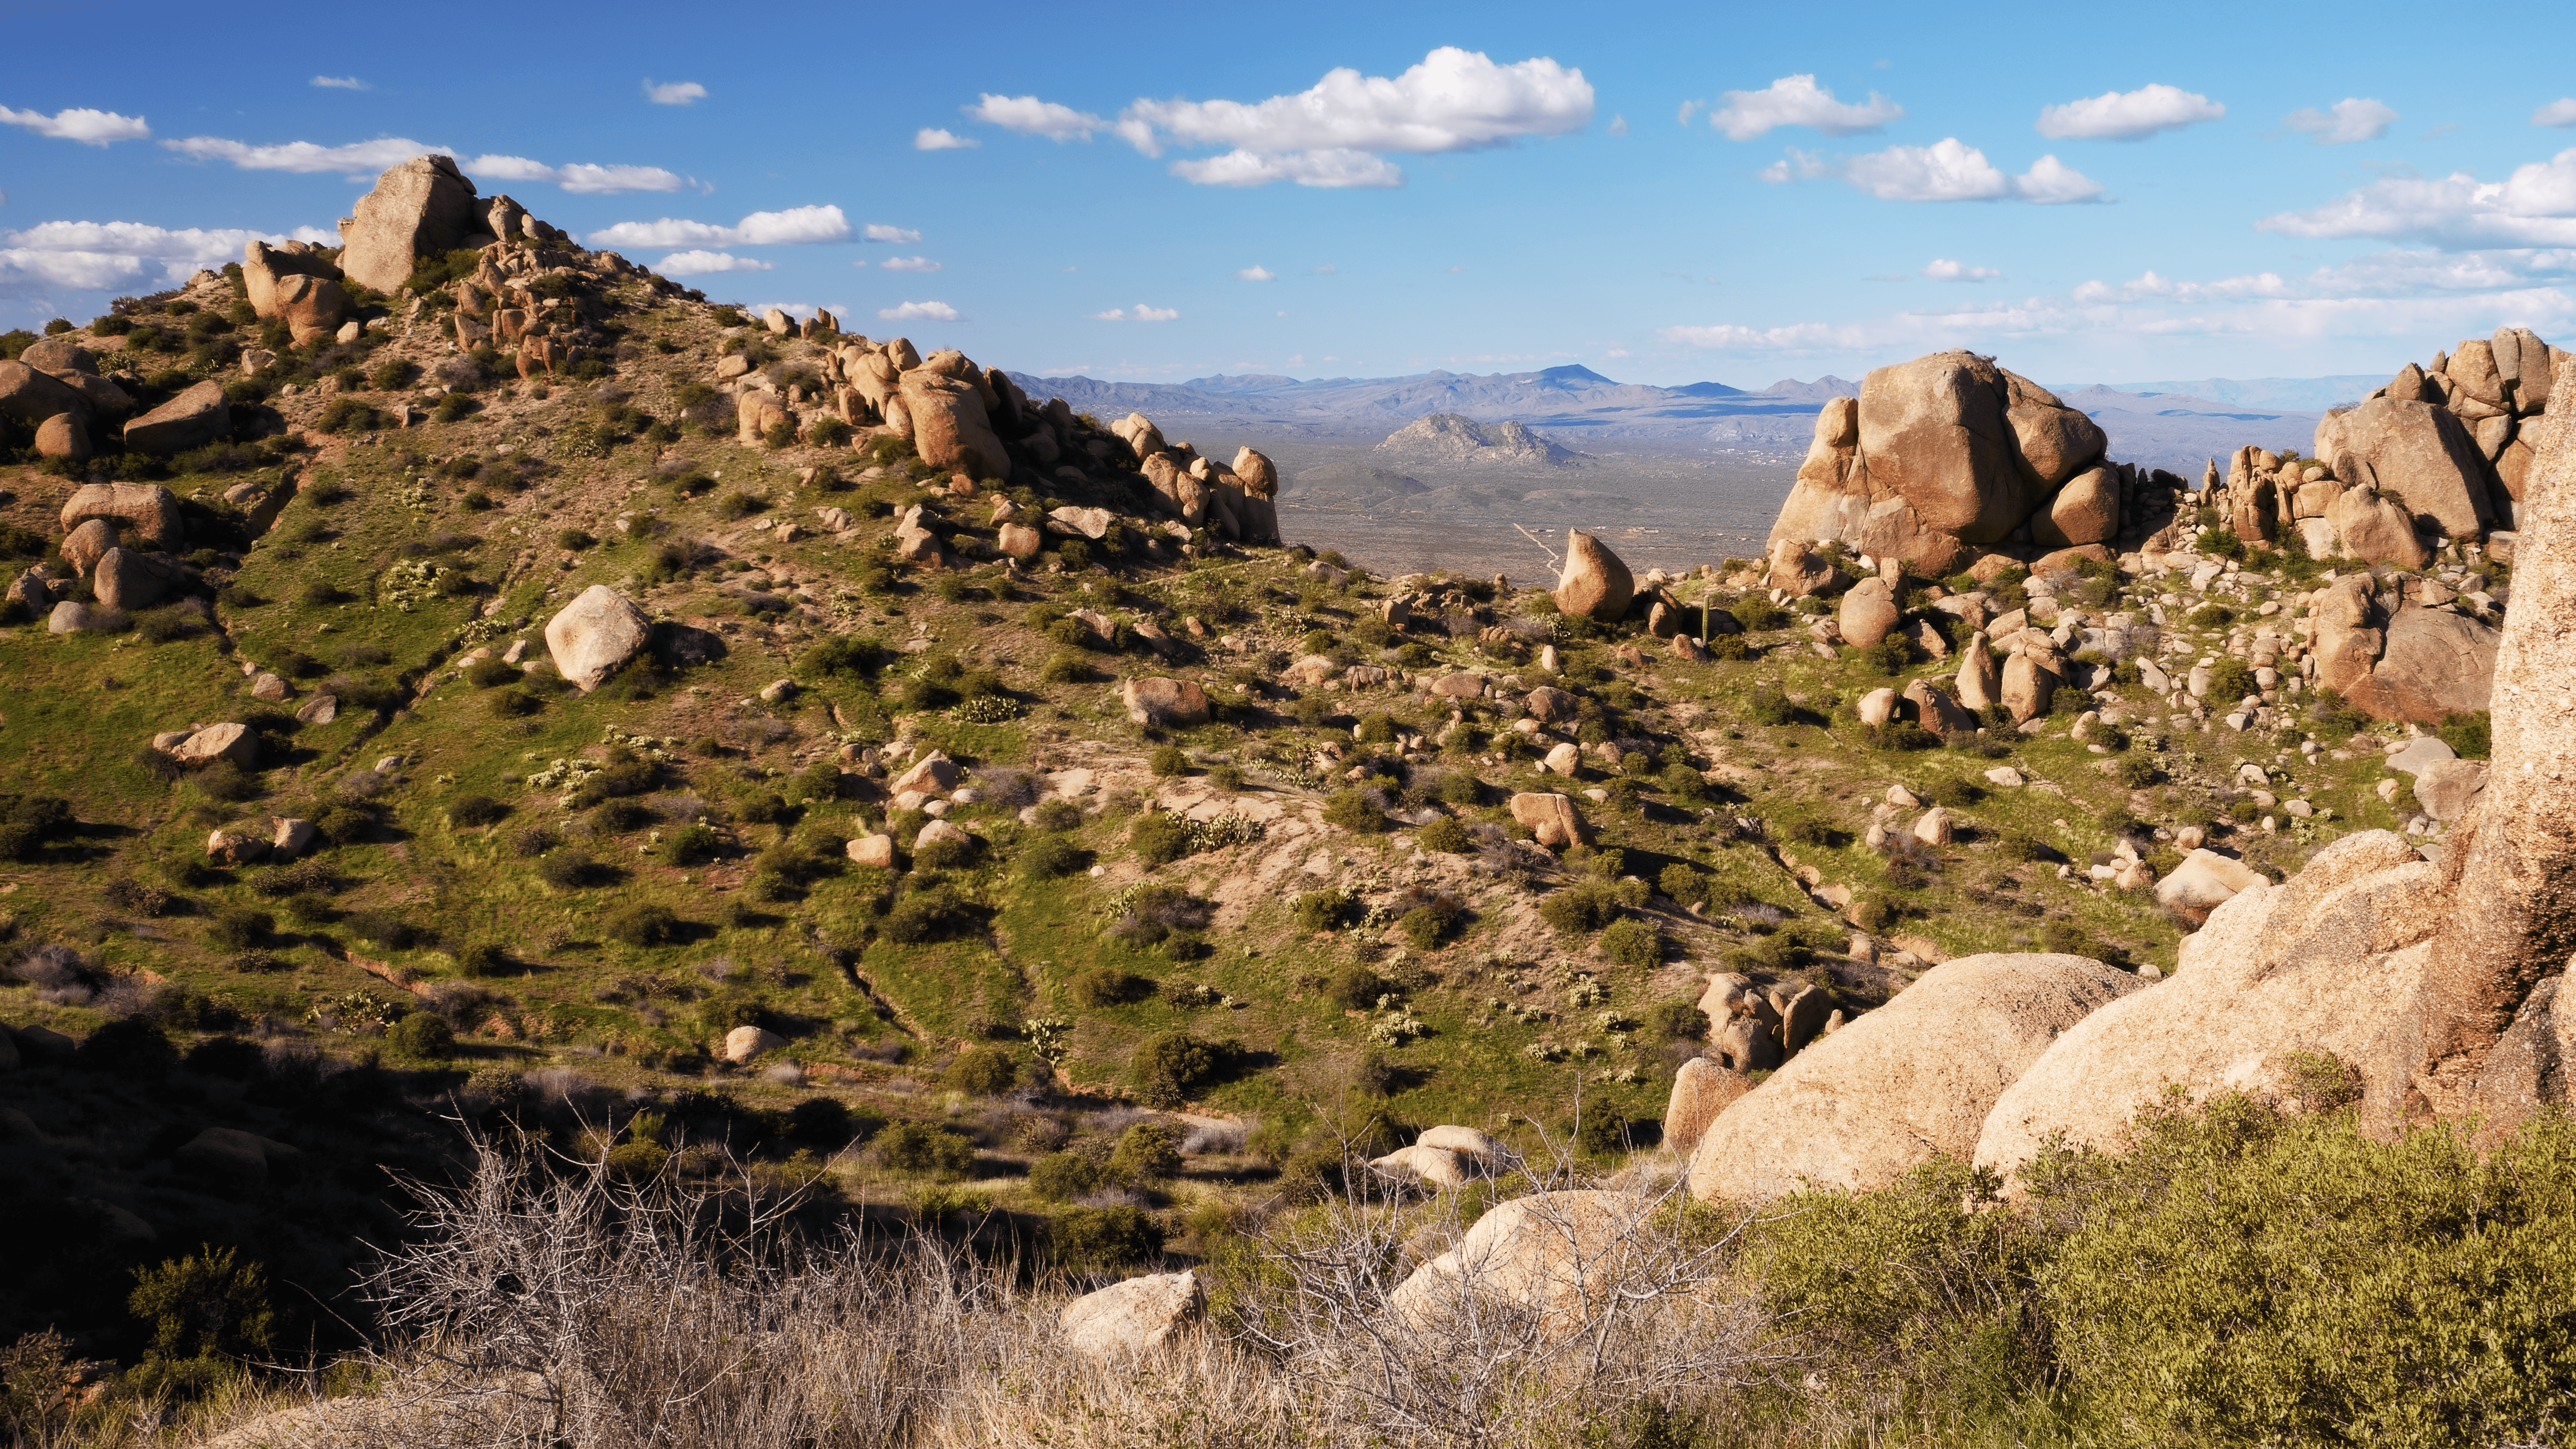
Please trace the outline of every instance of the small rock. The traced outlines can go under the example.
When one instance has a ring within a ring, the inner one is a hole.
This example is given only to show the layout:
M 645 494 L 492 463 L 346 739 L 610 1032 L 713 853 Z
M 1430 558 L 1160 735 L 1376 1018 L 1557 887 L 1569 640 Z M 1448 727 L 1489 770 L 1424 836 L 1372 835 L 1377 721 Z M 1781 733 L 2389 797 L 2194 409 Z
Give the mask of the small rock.
M 737 1064 L 746 1063 L 763 1053 L 787 1046 L 786 1038 L 756 1026 L 746 1025 L 737 1027 L 728 1032 L 723 1042 L 722 1054 L 727 1061 Z
M 895 844 L 891 835 L 875 834 L 849 840 L 845 846 L 845 854 L 851 863 L 864 867 L 889 870 L 895 864 Z
M 1067 1345 L 1078 1352 L 1099 1357 L 1124 1357 L 1144 1354 L 1167 1346 L 1198 1318 L 1204 1307 L 1204 1289 L 1194 1272 L 1186 1271 L 1132 1278 L 1075 1299 L 1060 1312 L 1059 1325 Z

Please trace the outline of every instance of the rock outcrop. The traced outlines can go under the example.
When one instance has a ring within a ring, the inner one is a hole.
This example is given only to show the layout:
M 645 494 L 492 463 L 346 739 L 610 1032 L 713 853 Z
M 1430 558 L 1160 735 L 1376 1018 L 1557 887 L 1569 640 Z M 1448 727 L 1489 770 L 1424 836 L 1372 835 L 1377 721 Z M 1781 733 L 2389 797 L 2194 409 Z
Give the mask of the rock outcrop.
M 182 452 L 221 440 L 231 432 L 231 408 L 220 383 L 210 379 L 193 384 L 166 403 L 124 425 L 126 446 L 137 451 L 166 455 Z
M 2343 575 L 2319 593 L 2314 609 L 2315 684 L 2340 691 L 2348 701 L 2375 717 L 2437 724 L 2449 714 L 2488 709 L 2502 633 L 2495 627 L 2451 609 L 2423 607 L 2407 597 L 2403 578 L 2382 584 L 2367 572 Z
M 548 622 L 543 633 L 555 668 L 562 677 L 587 694 L 649 644 L 652 623 L 632 601 L 605 584 L 592 585 Z
M 1624 616 L 1635 596 L 1634 576 L 1619 556 L 1592 536 L 1578 530 L 1569 530 L 1566 555 L 1553 596 L 1561 612 L 1610 622 Z
M 2096 424 L 2040 387 L 1974 354 L 1954 350 L 1869 372 L 1857 399 L 1834 399 L 1821 410 L 1809 452 L 1771 534 L 1772 543 L 1841 540 L 1866 554 L 1904 559 L 1924 574 L 1942 576 L 1964 565 L 1980 545 L 2095 543 L 2117 534 L 2124 493 L 2138 482 L 2133 468 L 2100 464 L 2107 440 Z
M 1990 1107 L 2067 1029 L 2142 986 L 2137 978 L 2084 957 L 1992 954 L 1960 958 L 1934 968 L 1889 1003 L 1811 1045 L 1717 1115 L 1689 1160 L 1689 1190 L 1700 1199 L 1755 1203 L 1802 1187 L 1861 1188 L 1881 1186 L 1934 1155 L 1965 1157 L 1976 1144 Z
M 476 189 L 448 155 L 423 155 L 388 168 L 338 227 L 343 243 L 338 265 L 348 279 L 388 295 L 402 288 L 420 260 L 461 247 L 482 228 L 476 213 Z
M 1535 1193 L 1501 1202 L 1482 1215 L 1449 1249 L 1415 1270 L 1390 1296 L 1389 1305 L 1400 1318 L 1419 1329 L 1433 1330 L 1482 1300 L 1538 1314 L 1542 1336 L 1556 1340 L 1577 1328 L 1618 1289 L 1617 1244 L 1636 1231 L 1653 1208 L 1649 1199 L 1611 1191 L 1556 1191 Z
M 1077 1298 L 1060 1311 L 1059 1326 L 1067 1345 L 1082 1353 L 1102 1357 L 1133 1356 L 1164 1348 L 1195 1322 L 1205 1308 L 1205 1288 L 1191 1270 L 1174 1273 L 1134 1277 Z
M 87 484 L 75 491 L 61 510 L 60 522 L 68 534 L 90 519 L 104 520 L 116 529 L 115 539 L 128 545 L 173 550 L 185 541 L 185 525 L 181 502 L 169 489 L 156 484 L 117 484 Z

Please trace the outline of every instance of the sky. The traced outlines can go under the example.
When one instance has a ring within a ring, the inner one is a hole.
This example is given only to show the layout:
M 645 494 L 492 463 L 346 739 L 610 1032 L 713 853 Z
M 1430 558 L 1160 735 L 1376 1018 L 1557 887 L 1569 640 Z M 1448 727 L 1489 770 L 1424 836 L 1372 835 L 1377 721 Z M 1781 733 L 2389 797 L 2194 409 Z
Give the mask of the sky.
M 426 149 L 454 153 L 483 191 L 727 301 L 834 311 L 851 330 L 948 347 L 1011 370 L 1169 383 L 1216 373 L 1331 377 L 1586 366 L 1621 381 L 1765 386 L 1967 346 L 2029 376 L 2072 382 L 2383 373 L 2505 324 L 2576 339 L 2576 14 L 2536 5 L 2490 19 L 2408 5 L 2111 7 L 1376 5 L 877 6 L 343 7 L 325 25 L 243 25 L 194 7 L 99 0 L 0 1 L 0 327 L 79 319 L 238 255 L 249 237 L 325 240 L 380 169 Z

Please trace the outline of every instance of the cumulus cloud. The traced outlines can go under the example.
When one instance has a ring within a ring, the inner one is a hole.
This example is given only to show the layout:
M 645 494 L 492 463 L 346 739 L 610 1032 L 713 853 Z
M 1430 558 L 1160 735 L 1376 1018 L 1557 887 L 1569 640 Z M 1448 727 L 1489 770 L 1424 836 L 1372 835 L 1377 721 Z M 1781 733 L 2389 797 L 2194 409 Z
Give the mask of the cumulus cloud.
M 25 128 L 45 137 L 70 140 L 103 147 L 117 141 L 147 139 L 151 134 L 144 118 L 89 108 L 67 108 L 49 116 L 34 110 L 18 110 L 0 105 L 0 123 Z
M 1169 171 L 1193 184 L 1252 188 L 1283 179 L 1303 186 L 1323 188 L 1383 188 L 1403 185 L 1403 171 L 1383 158 L 1364 151 L 1337 149 L 1268 154 L 1238 149 L 1213 158 L 1175 161 Z
M 863 239 L 869 243 L 912 244 L 920 241 L 922 233 L 916 229 L 902 228 L 886 224 L 870 223 L 863 228 Z
M 1889 201 L 1924 202 L 2019 199 L 2039 204 L 2061 204 L 2096 199 L 2103 188 L 2050 155 L 2042 156 L 2023 176 L 2009 176 L 1989 162 L 1981 150 L 1946 137 L 1930 147 L 1898 146 L 1852 159 L 1840 168 L 1844 179 L 1867 194 Z M 1811 158 L 1800 158 L 1803 164 L 1814 164 Z
M 1070 140 L 1089 141 L 1095 132 L 1110 129 L 1111 123 L 1103 118 L 1033 96 L 1010 97 L 987 93 L 981 95 L 977 104 L 961 109 L 971 118 L 1021 134 L 1046 137 L 1059 143 Z
M 578 163 L 555 167 L 524 157 L 494 154 L 465 159 L 449 147 L 423 144 L 406 138 L 390 138 L 330 147 L 301 141 L 263 147 L 219 137 L 200 136 L 162 141 L 164 147 L 194 159 L 228 162 L 240 169 L 312 174 L 340 174 L 361 180 L 425 153 L 451 155 L 468 175 L 491 180 L 522 182 L 550 182 L 578 195 L 677 191 L 689 184 L 683 177 L 659 167 Z
M 914 150 L 931 151 L 978 148 L 980 141 L 970 137 L 961 137 L 943 128 L 925 128 L 918 130 L 914 139 Z
M 340 240 L 335 233 L 306 226 L 285 234 L 226 228 L 169 228 L 129 222 L 52 221 L 19 231 L 0 231 L 0 295 L 22 295 L 49 290 L 88 291 L 120 290 L 133 286 L 184 282 L 192 273 L 238 259 L 246 243 L 254 238 L 277 244 L 292 239 L 333 245 Z
M 2077 303 L 2157 301 L 2200 302 L 2260 296 L 2288 296 L 2290 288 L 2278 274 L 2268 272 L 2234 277 L 2206 283 L 2179 281 L 2161 275 L 2150 269 L 2132 281 L 2112 285 L 2095 279 L 2078 285 L 2069 295 Z
M 731 227 L 668 217 L 649 222 L 637 221 L 622 222 L 589 234 L 586 239 L 593 247 L 668 247 L 805 244 L 840 242 L 851 239 L 851 227 L 837 205 L 810 205 L 779 211 L 753 212 Z
M 931 273 L 943 270 L 942 263 L 919 255 L 893 258 L 881 263 L 885 270 L 900 272 Z
M 1676 116 L 1677 124 L 1687 127 L 1691 124 L 1694 116 L 1704 103 L 1695 99 L 1681 101 L 1677 109 Z
M 1735 141 L 1747 141 L 1782 126 L 1805 126 L 1836 136 L 1874 132 L 1905 114 L 1901 107 L 1873 90 L 1864 103 L 1841 103 L 1809 73 L 1781 77 L 1762 91 L 1726 91 L 1722 106 L 1711 114 L 1711 124 Z M 1681 118 L 1687 123 L 1689 111 L 1687 102 Z
M 767 261 L 702 249 L 693 249 L 669 254 L 654 266 L 654 270 L 666 276 L 678 277 L 736 272 L 756 272 L 772 270 L 774 265 Z
M 1132 310 L 1113 308 L 1103 312 L 1090 314 L 1091 320 L 1160 322 L 1174 320 L 1180 315 L 1177 309 L 1156 308 L 1149 305 L 1140 303 Z
M 2576 98 L 2563 98 L 2536 108 L 2530 119 L 2531 125 L 2562 128 L 2576 125 Z
M 1613 136 L 1624 136 L 1629 134 L 1629 126 L 1625 119 L 1623 114 L 1614 115 L 1612 122 L 1606 128 L 1606 134 Z
M 1785 183 L 1793 179 L 1811 179 L 1834 174 L 1834 165 L 1819 155 L 1791 147 L 1786 149 L 1783 159 L 1763 168 L 1757 174 L 1764 181 L 1775 184 Z
M 2166 131 L 2223 118 L 2227 108 L 2203 95 L 2162 84 L 2151 84 L 2134 91 L 2118 92 L 2042 108 L 2037 124 L 2039 133 L 2053 139 L 2102 139 L 2137 141 Z
M 895 307 L 880 309 L 877 314 L 880 319 L 892 321 L 931 320 L 954 322 L 962 316 L 955 308 L 943 302 L 933 301 L 906 301 Z
M 1253 266 L 1238 270 L 1235 274 L 1239 279 L 1252 282 L 1266 282 L 1274 279 L 1275 274 L 1257 264 Z
M 2483 182 L 2464 171 L 2440 178 L 2388 176 L 2310 211 L 2278 213 L 2255 222 L 2256 229 L 2299 238 L 2409 238 L 2462 247 L 2576 245 L 2576 149 L 2570 149 L 2545 162 L 2525 164 L 2500 182 Z
M 371 88 L 368 83 L 355 76 L 334 77 L 315 74 L 308 83 L 313 87 L 363 91 Z
M 701 83 L 688 81 L 657 84 L 648 78 L 642 82 L 643 92 L 648 101 L 656 105 L 686 106 L 706 97 L 709 91 Z
M 2377 140 L 2400 114 L 2377 99 L 2347 97 L 2324 111 L 2305 107 L 2285 117 L 2284 124 L 2291 130 L 2310 135 L 2316 145 L 2349 144 Z
M 1976 283 L 2000 279 L 2002 274 L 1996 269 L 1966 265 L 1953 259 L 1937 258 L 1922 269 L 1922 275 L 1935 281 Z

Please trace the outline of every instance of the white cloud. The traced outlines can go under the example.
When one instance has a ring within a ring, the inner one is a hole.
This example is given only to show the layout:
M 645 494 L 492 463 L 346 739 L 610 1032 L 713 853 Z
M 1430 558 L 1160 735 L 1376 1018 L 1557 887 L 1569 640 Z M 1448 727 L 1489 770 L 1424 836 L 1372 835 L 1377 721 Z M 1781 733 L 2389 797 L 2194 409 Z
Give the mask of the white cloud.
M 2041 135 L 2054 139 L 2102 139 L 2138 141 L 2165 131 L 2224 118 L 2227 108 L 2203 95 L 2162 84 L 2151 84 L 2129 93 L 2113 92 L 2042 109 L 2036 126 Z
M 1899 146 L 1855 158 L 1843 165 L 1841 175 L 1855 187 L 1879 199 L 1912 202 L 1941 202 L 2017 198 L 2040 204 L 2058 204 L 2095 199 L 2103 189 L 2051 155 L 2043 156 L 2022 176 L 2011 178 L 1990 163 L 1981 151 L 1949 137 L 1929 147 Z M 1767 179 L 1786 180 L 1777 165 L 1765 174 Z M 1814 166 L 1813 158 L 1800 158 L 1802 166 Z
M 2159 301 L 2191 303 L 2289 295 L 2291 290 L 2278 274 L 2266 273 L 2240 276 L 2209 283 L 2178 281 L 2148 270 L 2135 280 L 2113 286 L 2094 279 L 2079 285 L 2069 294 L 2077 303 Z
M 647 78 L 642 83 L 644 96 L 652 103 L 659 105 L 686 106 L 706 97 L 708 92 L 705 86 L 696 82 L 677 82 L 657 84 Z
M 1276 275 L 1258 264 L 1250 267 L 1238 270 L 1235 274 L 1239 279 L 1252 282 L 1267 282 L 1273 280 Z
M 367 82 L 355 76 L 333 77 L 316 74 L 309 83 L 312 87 L 362 91 L 372 89 Z
M 1876 131 L 1905 114 L 1901 107 L 1873 90 L 1863 103 L 1842 103 L 1818 84 L 1812 73 L 1781 77 L 1762 91 L 1726 91 L 1723 106 L 1711 113 L 1711 124 L 1735 141 L 1751 140 L 1781 126 L 1806 126 L 1837 136 Z
M 1134 318 L 1139 321 L 1156 322 L 1175 320 L 1180 315 L 1177 309 L 1159 309 L 1139 303 L 1134 311 Z
M 863 228 L 863 240 L 871 243 L 912 244 L 920 241 L 922 233 L 915 229 L 902 228 L 884 224 L 870 223 Z
M 1111 123 L 1103 118 L 1031 95 L 1015 97 L 984 93 L 975 106 L 961 108 L 971 118 L 1021 134 L 1046 137 L 1059 143 L 1075 139 L 1089 141 L 1096 131 L 1110 129 Z
M 2537 108 L 2529 119 L 2532 125 L 2550 127 L 2565 127 L 2576 126 L 2576 98 L 2563 98 Z
M 922 273 L 931 273 L 943 270 L 941 263 L 923 256 L 914 256 L 892 258 L 882 263 L 883 268 L 888 271 Z
M 426 153 L 457 156 L 451 148 L 424 144 L 405 138 L 389 138 L 331 147 L 303 141 L 261 147 L 225 138 L 198 136 L 164 141 L 162 146 L 195 159 L 229 162 L 240 169 L 312 174 L 338 173 L 360 180 Z M 469 177 L 512 182 L 550 182 L 578 195 L 678 191 L 688 184 L 683 177 L 659 167 L 578 163 L 557 167 L 519 156 L 495 154 L 457 160 Z
M 151 134 L 144 118 L 87 108 L 68 108 L 48 116 L 33 110 L 20 111 L 0 105 L 0 123 L 26 128 L 43 136 L 102 146 L 118 141 L 147 139 Z
M 695 249 L 671 253 L 654 265 L 653 270 L 667 276 L 677 277 L 737 272 L 755 272 L 773 270 L 773 264 L 763 260 L 737 256 L 723 252 Z
M 1338 267 L 1334 264 L 1326 263 L 1312 269 L 1312 274 L 1324 276 L 1337 275 Z
M 1677 108 L 1676 119 L 1678 124 L 1686 127 L 1690 125 L 1695 114 L 1704 103 L 1698 100 L 1692 99 L 1681 102 Z
M 276 243 L 291 239 L 335 245 L 339 239 L 334 232 L 304 226 L 286 234 L 224 228 L 171 229 L 133 222 L 52 221 L 20 231 L 0 231 L 0 294 L 19 295 L 45 290 L 102 291 L 140 285 L 183 282 L 195 272 L 239 259 L 246 243 L 254 238 Z
M 806 244 L 848 241 L 852 230 L 837 205 L 810 205 L 779 211 L 749 213 L 731 227 L 667 217 L 652 222 L 625 221 L 589 234 L 585 239 L 594 247 L 667 247 Z
M 503 181 L 551 182 L 574 194 L 615 194 L 635 192 L 675 192 L 689 184 L 679 175 L 659 167 L 578 163 L 555 167 L 517 156 L 488 155 L 458 162 L 467 175 Z
M 2501 245 L 2576 246 L 2576 149 L 2569 149 L 2546 162 L 2526 163 L 2502 182 L 2482 182 L 2464 171 L 2442 178 L 2390 176 L 2309 211 L 2278 213 L 2255 222 L 2256 229 L 2289 236 L 2324 239 L 2368 237 L 2411 238 L 2464 247 Z
M 1629 127 L 1623 114 L 1614 114 L 1613 120 L 1606 129 L 1607 134 L 1613 136 L 1624 136 L 1629 134 Z
M 1403 185 L 1403 171 L 1381 157 L 1363 151 L 1338 149 L 1268 154 L 1239 149 L 1209 159 L 1176 161 L 1170 168 L 1171 173 L 1195 184 L 1238 187 L 1262 186 L 1281 179 L 1316 188 L 1383 188 Z
M 2283 120 L 2288 129 L 2310 135 L 2317 145 L 2353 144 L 2379 139 L 2398 116 L 2396 111 L 2376 99 L 2345 98 L 2325 111 L 2307 107 L 2292 113 Z
M 951 322 L 960 320 L 960 313 L 948 304 L 938 301 L 906 301 L 895 307 L 880 309 L 877 314 L 880 319 L 893 321 L 934 320 Z
M 1127 315 L 1123 308 L 1113 308 L 1103 312 L 1089 314 L 1089 320 L 1118 321 L 1127 320 Z
M 1262 153 L 1346 150 L 1430 154 L 1499 146 L 1524 136 L 1565 134 L 1590 123 L 1594 106 L 1594 90 L 1581 74 L 1545 57 L 1499 66 L 1482 53 L 1442 46 L 1395 78 L 1369 77 L 1352 68 L 1335 68 L 1309 90 L 1252 103 L 1138 100 L 1124 116 L 1187 143 L 1231 146 Z
M 1976 283 L 2000 279 L 2002 274 L 1996 269 L 1966 265 L 1953 259 L 1937 258 L 1922 269 L 1922 275 L 1935 281 Z
M 1760 179 L 1773 184 L 1785 183 L 1793 179 L 1811 179 L 1834 174 L 1834 167 L 1820 155 L 1791 147 L 1785 149 L 1785 157 L 1756 173 Z
M 961 137 L 943 128 L 925 128 L 918 130 L 914 139 L 914 150 L 931 151 L 978 148 L 981 144 L 979 140 L 969 137 Z

